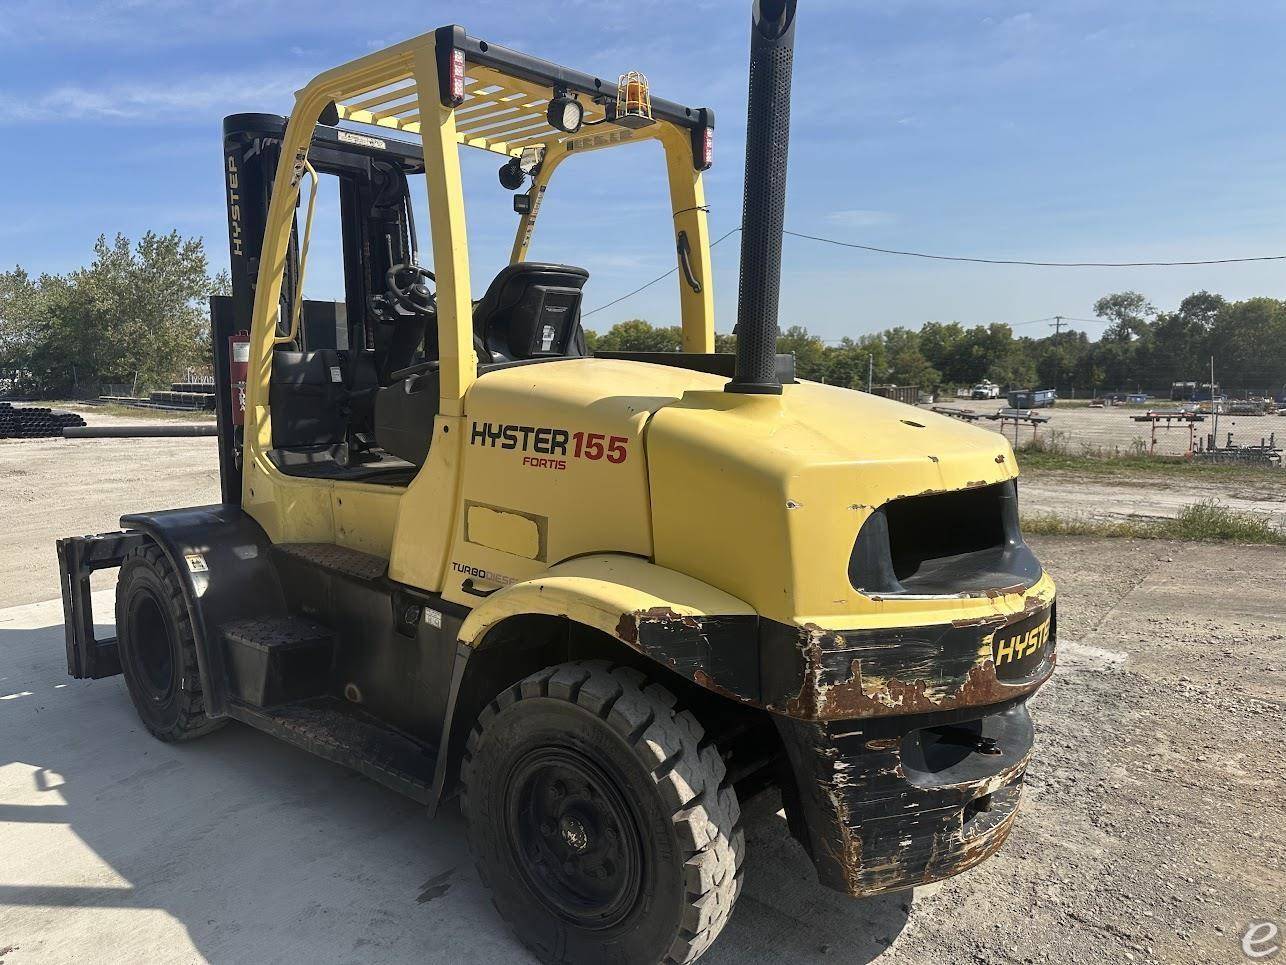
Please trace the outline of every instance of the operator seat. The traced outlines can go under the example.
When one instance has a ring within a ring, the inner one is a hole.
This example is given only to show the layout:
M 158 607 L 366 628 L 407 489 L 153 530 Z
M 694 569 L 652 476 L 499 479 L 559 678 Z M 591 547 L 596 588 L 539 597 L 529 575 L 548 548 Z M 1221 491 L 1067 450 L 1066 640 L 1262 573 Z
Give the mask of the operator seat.
M 475 334 L 481 343 L 479 362 L 500 362 L 547 357 L 580 357 L 587 354 L 580 319 L 582 289 L 589 276 L 588 271 L 579 267 L 552 263 L 520 262 L 505 267 L 498 273 L 473 312 Z
M 473 311 L 475 349 L 481 370 L 501 364 L 531 360 L 582 357 L 588 354 L 580 318 L 582 289 L 589 276 L 585 268 L 549 263 L 518 263 L 503 267 Z M 431 445 L 440 396 L 440 374 L 435 362 L 426 362 L 393 375 L 399 376 L 376 394 L 374 423 L 376 443 L 387 452 L 418 466 L 423 465 Z

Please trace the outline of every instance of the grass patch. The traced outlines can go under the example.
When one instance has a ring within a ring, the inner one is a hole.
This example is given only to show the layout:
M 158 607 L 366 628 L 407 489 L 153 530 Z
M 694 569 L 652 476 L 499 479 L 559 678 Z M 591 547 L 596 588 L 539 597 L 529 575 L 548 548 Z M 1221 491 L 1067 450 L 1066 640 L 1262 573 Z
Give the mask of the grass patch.
M 1153 398 L 1146 402 L 1138 403 L 1117 402 L 1112 404 L 1108 409 L 1124 409 L 1144 411 L 1178 406 L 1183 403 L 1157 398 Z M 1060 397 L 1057 401 L 1057 408 L 1089 408 L 1093 400 L 1085 398 L 1077 399 L 1065 399 Z
M 1117 475 L 1124 471 L 1161 475 L 1226 479 L 1249 476 L 1286 479 L 1282 469 L 1269 466 L 1243 465 L 1232 463 L 1212 463 L 1192 461 L 1182 457 L 1141 455 L 1132 453 L 1079 455 L 1068 453 L 1022 448 L 1015 453 L 1022 471 L 1073 471 L 1093 475 Z
M 1025 472 L 1068 471 L 1091 475 L 1115 476 L 1123 472 L 1145 475 L 1172 476 L 1234 481 L 1239 479 L 1272 480 L 1286 481 L 1286 475 L 1280 467 L 1244 464 L 1199 462 L 1180 456 L 1151 455 L 1146 452 L 1146 443 L 1140 438 L 1127 448 L 1116 447 L 1106 448 L 1083 445 L 1075 452 L 1067 442 L 1065 433 L 1054 431 L 1017 449 L 1016 455 L 1020 469 Z
M 1186 506 L 1177 517 L 1169 519 L 1125 520 L 1104 520 L 1085 517 L 1065 517 L 1054 514 L 1039 514 L 1022 517 L 1022 528 L 1026 535 L 1061 535 L 1121 538 L 1160 539 L 1196 542 L 1228 542 L 1254 544 L 1286 545 L 1286 531 L 1274 524 L 1269 516 L 1229 509 L 1213 499 Z

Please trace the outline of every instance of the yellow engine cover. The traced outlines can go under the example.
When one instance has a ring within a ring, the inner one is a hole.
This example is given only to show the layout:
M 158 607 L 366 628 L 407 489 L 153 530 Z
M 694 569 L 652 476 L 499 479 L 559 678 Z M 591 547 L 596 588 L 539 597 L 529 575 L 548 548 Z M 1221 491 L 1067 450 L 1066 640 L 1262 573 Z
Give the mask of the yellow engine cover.
M 996 433 L 864 393 L 806 382 L 785 386 L 781 397 L 726 394 L 724 378 L 662 365 L 590 358 L 518 366 L 485 374 L 471 387 L 461 428 L 462 483 L 443 591 L 448 598 L 474 606 L 479 594 L 538 576 L 557 563 L 591 554 L 614 553 L 640 557 L 729 593 L 775 621 L 851 628 L 982 616 L 1023 607 L 1023 597 L 882 598 L 862 596 L 849 583 L 846 566 L 858 532 L 872 511 L 893 498 L 1003 483 L 1018 473 L 1009 443 Z M 1047 577 L 1028 594 L 1053 596 Z

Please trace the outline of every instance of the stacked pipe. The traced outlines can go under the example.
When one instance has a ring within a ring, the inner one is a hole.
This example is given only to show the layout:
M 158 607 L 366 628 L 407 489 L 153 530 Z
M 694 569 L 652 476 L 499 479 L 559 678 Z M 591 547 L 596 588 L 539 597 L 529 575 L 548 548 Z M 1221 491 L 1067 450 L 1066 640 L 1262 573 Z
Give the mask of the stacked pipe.
M 83 427 L 86 423 L 82 417 L 72 413 L 55 411 L 45 407 L 16 407 L 9 403 L 0 402 L 0 439 L 9 438 L 61 438 L 65 427 Z

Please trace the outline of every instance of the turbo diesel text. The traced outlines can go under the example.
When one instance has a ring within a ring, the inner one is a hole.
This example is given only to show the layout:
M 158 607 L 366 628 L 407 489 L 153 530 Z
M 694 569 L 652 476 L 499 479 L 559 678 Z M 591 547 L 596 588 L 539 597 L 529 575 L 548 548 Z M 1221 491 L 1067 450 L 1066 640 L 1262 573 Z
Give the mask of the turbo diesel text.
M 566 470 L 567 457 L 592 461 L 604 460 L 612 464 L 623 464 L 628 458 L 629 438 L 555 428 L 473 422 L 469 441 L 471 445 L 535 454 L 524 456 L 523 465 L 538 468 Z

